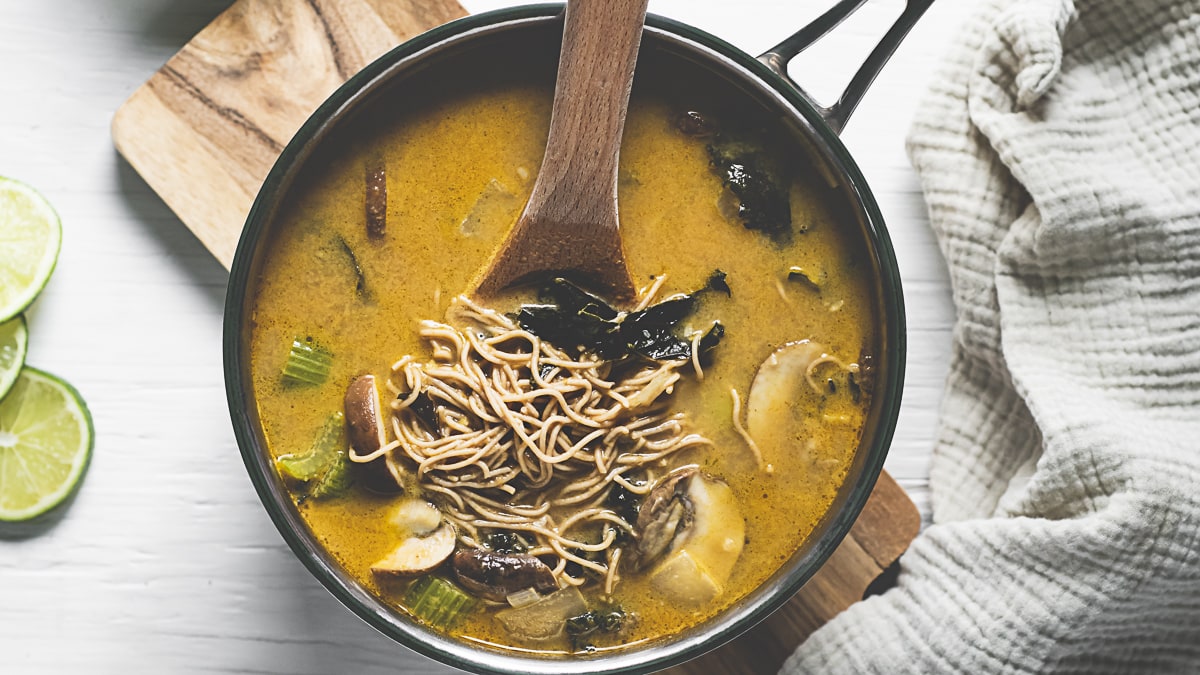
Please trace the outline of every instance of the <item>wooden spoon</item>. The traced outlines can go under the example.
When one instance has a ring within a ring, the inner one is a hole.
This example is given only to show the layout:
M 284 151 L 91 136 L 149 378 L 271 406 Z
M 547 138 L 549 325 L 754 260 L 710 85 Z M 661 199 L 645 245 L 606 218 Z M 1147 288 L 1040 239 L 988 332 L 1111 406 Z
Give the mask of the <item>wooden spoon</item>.
M 618 155 L 648 0 L 568 0 L 548 139 L 543 161 L 527 205 L 477 286 L 476 294 L 484 298 L 543 274 L 564 275 L 617 303 L 629 303 L 638 295 L 626 264 L 618 227 L 617 198 Z

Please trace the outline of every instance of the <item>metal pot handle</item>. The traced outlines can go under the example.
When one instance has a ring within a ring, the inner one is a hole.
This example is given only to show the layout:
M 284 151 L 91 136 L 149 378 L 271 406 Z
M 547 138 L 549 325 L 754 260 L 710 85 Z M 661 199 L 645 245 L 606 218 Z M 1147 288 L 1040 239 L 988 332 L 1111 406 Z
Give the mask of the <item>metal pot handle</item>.
M 816 42 L 865 4 L 866 0 L 843 0 L 816 19 L 757 58 L 792 86 L 813 105 L 835 133 L 840 134 L 851 114 L 879 72 L 907 33 L 933 2 L 933 0 L 908 0 L 905 9 L 856 72 L 837 101 L 829 106 L 822 106 L 787 74 L 787 65 L 797 55 Z

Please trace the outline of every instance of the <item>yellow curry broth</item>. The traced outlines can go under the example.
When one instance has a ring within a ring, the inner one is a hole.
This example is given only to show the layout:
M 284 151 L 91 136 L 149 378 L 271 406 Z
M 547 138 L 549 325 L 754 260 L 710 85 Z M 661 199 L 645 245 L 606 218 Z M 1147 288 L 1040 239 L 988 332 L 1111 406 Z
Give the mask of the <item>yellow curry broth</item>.
M 463 292 L 519 213 L 541 160 L 552 93 L 544 86 L 515 86 L 468 94 L 448 94 L 339 148 L 295 189 L 291 208 L 282 215 L 258 285 L 251 342 L 251 367 L 259 413 L 269 447 L 276 456 L 305 450 L 329 413 L 340 409 L 348 380 L 366 371 L 386 380 L 391 362 L 405 354 L 428 355 L 416 334 L 419 319 L 441 318 L 452 295 Z M 615 595 L 620 605 L 639 619 L 626 643 L 674 634 L 748 593 L 776 570 L 805 540 L 829 507 L 848 470 L 862 426 L 862 406 L 841 406 L 837 423 L 824 422 L 821 409 L 794 409 L 797 446 L 776 454 L 771 473 L 756 468 L 750 450 L 731 425 L 733 388 L 745 402 L 756 368 L 777 346 L 800 339 L 816 339 L 847 363 L 856 360 L 864 345 L 873 351 L 868 280 L 856 272 L 853 245 L 822 200 L 809 172 L 797 178 L 790 193 L 794 228 L 806 228 L 787 248 L 722 216 L 717 203 L 724 187 L 710 166 L 703 140 L 679 134 L 672 121 L 680 109 L 636 90 L 621 151 L 619 200 L 623 236 L 631 269 L 640 284 L 667 273 L 666 293 L 696 290 L 717 267 L 726 273 L 733 297 L 708 293 L 690 324 L 702 330 L 718 318 L 728 330 L 701 382 L 689 374 L 677 388 L 673 406 L 688 413 L 693 428 L 715 444 L 692 458 L 733 487 L 746 521 L 746 545 L 723 594 L 710 606 L 687 610 L 663 601 L 645 581 L 626 571 Z M 299 509 L 316 536 L 350 574 L 398 605 L 403 586 L 379 587 L 369 568 L 396 546 L 402 534 L 386 520 L 393 499 L 353 489 L 341 498 L 305 501 Z M 279 377 L 293 336 L 310 336 L 334 352 L 333 369 L 326 384 L 312 389 L 284 388 Z M 367 241 L 364 225 L 364 175 L 369 163 L 382 161 L 387 165 L 388 235 L 381 241 Z M 512 643 L 487 613 L 479 612 L 455 629 L 467 638 L 500 645 Z M 488 219 L 469 237 L 459 227 L 494 180 L 512 196 L 490 201 Z M 368 302 L 359 296 L 339 236 L 354 253 L 367 281 Z M 819 291 L 786 278 L 789 267 L 825 271 Z

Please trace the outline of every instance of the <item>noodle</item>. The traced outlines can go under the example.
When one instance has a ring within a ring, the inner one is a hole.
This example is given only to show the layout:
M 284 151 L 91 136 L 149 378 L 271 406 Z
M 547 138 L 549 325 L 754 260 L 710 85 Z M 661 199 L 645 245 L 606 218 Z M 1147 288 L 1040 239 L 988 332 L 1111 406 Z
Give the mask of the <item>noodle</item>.
M 736 389 L 730 389 L 732 401 L 732 415 L 733 427 L 743 439 L 754 455 L 757 464 L 760 469 L 765 468 L 762 454 L 753 438 L 745 428 L 740 419 L 741 405 L 740 397 Z
M 815 393 L 820 394 L 824 393 L 821 385 L 815 381 L 814 375 L 816 368 L 825 363 L 831 363 L 836 365 L 839 370 L 848 371 L 852 370 L 846 363 L 834 356 L 823 352 L 818 358 L 812 360 L 807 366 L 804 373 L 806 381 Z
M 572 356 L 515 325 L 511 319 L 460 296 L 452 301 L 446 316 L 453 325 L 423 320 L 419 334 L 430 345 L 433 359 L 425 364 L 408 358 L 396 361 L 388 387 L 396 396 L 389 407 L 396 439 L 389 447 L 388 464 L 405 472 L 456 527 L 461 541 L 476 547 L 487 529 L 523 532 L 532 538 L 530 553 L 546 560 L 561 585 L 579 586 L 588 581 L 585 570 L 598 576 L 608 594 L 619 579 L 617 568 L 635 526 L 607 505 L 614 486 L 641 495 L 649 491 L 653 477 L 650 465 L 687 448 L 711 444 L 705 437 L 685 431 L 682 414 L 667 412 L 666 400 L 688 361 L 600 361 L 589 355 Z M 431 430 L 427 403 L 436 411 L 437 428 Z M 647 291 L 643 304 L 661 287 L 661 278 Z

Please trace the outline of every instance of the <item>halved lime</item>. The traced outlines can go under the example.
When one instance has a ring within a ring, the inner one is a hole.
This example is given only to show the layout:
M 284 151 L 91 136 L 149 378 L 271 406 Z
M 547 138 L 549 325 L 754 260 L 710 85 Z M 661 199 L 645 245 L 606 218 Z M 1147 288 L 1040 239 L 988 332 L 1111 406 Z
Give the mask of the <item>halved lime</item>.
M 18 316 L 4 323 L 0 323 L 0 401 L 4 398 L 15 382 L 24 363 L 28 341 L 28 334 L 25 321 L 23 316 Z
M 18 181 L 0 177 L 0 322 L 5 322 L 23 311 L 41 291 L 53 271 L 61 245 L 61 225 L 58 215 L 46 200 L 30 187 Z
M 93 428 L 90 413 L 80 395 L 71 385 L 56 377 L 29 367 L 24 367 L 7 397 L 0 401 L 0 521 L 21 521 L 40 515 L 62 502 L 73 490 L 87 466 L 93 445 Z

